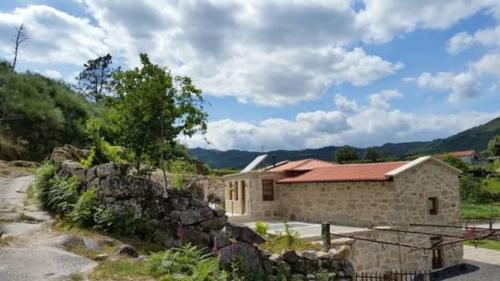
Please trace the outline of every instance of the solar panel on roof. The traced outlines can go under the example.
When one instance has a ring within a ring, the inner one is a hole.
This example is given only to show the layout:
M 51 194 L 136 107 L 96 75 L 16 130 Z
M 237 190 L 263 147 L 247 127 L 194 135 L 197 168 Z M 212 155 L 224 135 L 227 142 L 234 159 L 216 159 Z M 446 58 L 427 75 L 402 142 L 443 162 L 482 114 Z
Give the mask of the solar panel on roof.
M 258 165 L 262 163 L 262 162 L 267 156 L 267 154 L 265 154 L 257 157 L 240 172 L 240 173 L 244 173 L 249 172 L 255 169 Z

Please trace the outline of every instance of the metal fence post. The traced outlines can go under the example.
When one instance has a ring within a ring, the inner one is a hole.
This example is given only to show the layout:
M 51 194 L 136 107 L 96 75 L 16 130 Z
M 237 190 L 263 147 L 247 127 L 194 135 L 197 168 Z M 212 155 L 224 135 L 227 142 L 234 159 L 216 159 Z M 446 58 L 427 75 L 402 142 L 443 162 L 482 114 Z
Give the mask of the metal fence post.
M 331 248 L 331 239 L 330 228 L 330 224 L 323 222 L 321 227 L 322 245 L 322 249 L 324 252 L 328 252 Z

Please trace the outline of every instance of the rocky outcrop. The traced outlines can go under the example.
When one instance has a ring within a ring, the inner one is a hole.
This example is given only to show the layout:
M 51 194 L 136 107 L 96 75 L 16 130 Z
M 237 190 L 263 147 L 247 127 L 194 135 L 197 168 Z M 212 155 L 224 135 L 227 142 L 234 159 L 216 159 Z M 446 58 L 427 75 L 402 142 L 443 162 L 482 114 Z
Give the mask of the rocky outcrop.
M 50 160 L 56 163 L 61 163 L 66 160 L 70 160 L 78 162 L 83 158 L 86 157 L 87 152 L 88 151 L 79 149 L 74 146 L 67 144 L 65 146 L 59 147 L 54 148 L 50 156 Z

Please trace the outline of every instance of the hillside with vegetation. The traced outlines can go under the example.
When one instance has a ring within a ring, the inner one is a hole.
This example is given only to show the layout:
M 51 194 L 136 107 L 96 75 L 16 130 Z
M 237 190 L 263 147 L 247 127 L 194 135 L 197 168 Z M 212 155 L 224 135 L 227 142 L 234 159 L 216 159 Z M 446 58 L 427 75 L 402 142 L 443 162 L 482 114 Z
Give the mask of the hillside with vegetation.
M 500 135 L 500 117 L 479 126 L 469 129 L 447 138 L 424 142 L 388 143 L 381 146 L 371 147 L 377 151 L 380 159 L 390 160 L 403 159 L 421 154 L 431 154 L 472 149 L 481 152 L 487 149 L 488 141 L 497 135 Z M 232 168 L 241 169 L 249 163 L 257 156 L 263 154 L 262 152 L 256 152 L 237 150 L 222 151 L 213 149 L 194 148 L 190 150 L 191 154 L 207 164 L 213 168 Z M 291 160 L 295 160 L 307 158 L 315 158 L 328 161 L 336 160 L 334 156 L 341 147 L 335 146 L 328 146 L 322 148 L 314 149 L 292 150 L 276 150 L 265 152 L 269 155 L 274 157 L 275 161 Z M 363 160 L 368 149 L 351 147 L 357 153 L 357 159 Z M 268 157 L 268 161 L 272 161 L 272 157 Z
M 30 160 L 43 160 L 54 147 L 67 143 L 78 145 L 85 145 L 88 139 L 84 130 L 85 121 L 92 115 L 97 114 L 96 106 L 92 106 L 84 99 L 73 91 L 70 86 L 35 73 L 15 73 L 8 63 L 0 63 L 0 159 L 9 160 L 19 159 Z

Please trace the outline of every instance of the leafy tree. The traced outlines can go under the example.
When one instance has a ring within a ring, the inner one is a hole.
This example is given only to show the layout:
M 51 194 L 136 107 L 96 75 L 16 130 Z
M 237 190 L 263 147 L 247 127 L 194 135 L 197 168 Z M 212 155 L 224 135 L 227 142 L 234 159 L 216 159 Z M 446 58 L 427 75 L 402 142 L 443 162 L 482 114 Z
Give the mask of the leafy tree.
M 378 151 L 373 147 L 369 147 L 368 149 L 367 147 L 365 154 L 364 159 L 373 162 L 377 162 L 377 160 L 381 157 Z
M 145 159 L 165 170 L 165 160 L 175 156 L 177 139 L 181 135 L 191 136 L 197 132 L 205 132 L 207 115 L 203 109 L 203 99 L 200 90 L 193 85 L 189 77 L 173 77 L 167 69 L 151 62 L 146 54 L 141 54 L 140 58 L 142 66 L 128 71 L 117 71 L 114 77 L 116 83 L 115 87 L 117 98 L 113 103 L 112 122 L 112 127 L 118 137 L 118 142 L 133 154 L 136 169 L 140 172 L 141 164 Z
M 488 151 L 494 156 L 500 156 L 500 135 L 497 135 L 488 142 Z
M 443 161 L 448 164 L 460 170 L 465 173 L 468 173 L 470 169 L 470 166 L 466 163 L 458 158 L 451 155 L 446 155 L 443 157 Z
M 112 92 L 113 84 L 113 75 L 117 70 L 111 67 L 112 63 L 112 56 L 108 53 L 107 55 L 98 57 L 99 58 L 88 60 L 84 65 L 84 69 L 76 78 L 78 81 L 77 88 L 81 90 L 85 97 L 90 100 L 97 101 L 103 100 L 101 99 Z
M 351 161 L 354 161 L 358 159 L 358 156 L 354 148 L 347 146 L 346 146 L 339 148 L 335 153 L 335 158 L 338 163 L 343 163 Z

